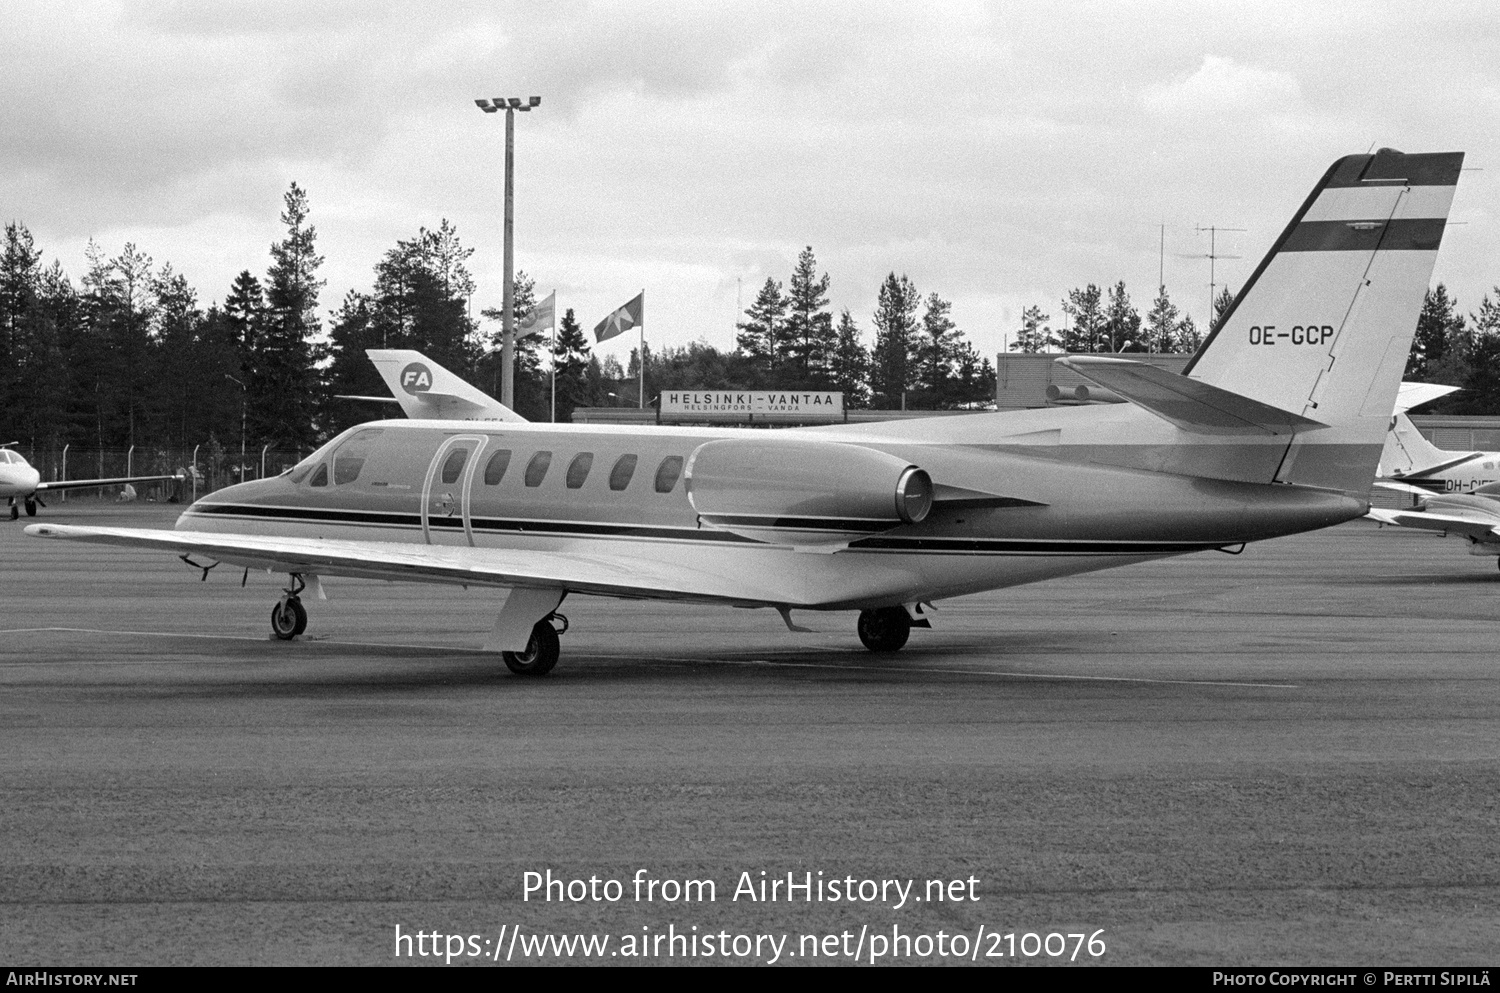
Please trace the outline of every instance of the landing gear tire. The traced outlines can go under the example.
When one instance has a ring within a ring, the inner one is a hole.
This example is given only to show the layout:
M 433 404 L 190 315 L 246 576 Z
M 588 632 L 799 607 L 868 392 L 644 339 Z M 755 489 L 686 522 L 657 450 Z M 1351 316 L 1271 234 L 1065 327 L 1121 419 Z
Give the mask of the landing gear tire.
M 16 503 L 14 498 L 12 497 L 9 503 L 10 511 L 9 518 L 13 521 L 17 520 L 19 516 L 19 508 Z
M 522 652 L 503 651 L 502 656 L 506 666 L 512 673 L 525 676 L 540 676 L 549 672 L 557 663 L 560 653 L 560 643 L 558 634 L 549 618 L 544 618 L 533 627 L 526 650 Z
M 861 641 L 871 652 L 888 653 L 900 650 L 907 642 L 912 624 L 910 617 L 902 606 L 861 611 L 858 619 L 857 631 Z
M 34 499 L 27 499 L 25 502 L 25 510 L 28 517 L 35 517 L 37 513 L 37 501 Z
M 298 597 L 290 596 L 277 603 L 273 608 L 271 619 L 272 631 L 276 638 L 283 640 L 289 640 L 305 632 L 308 616 Z

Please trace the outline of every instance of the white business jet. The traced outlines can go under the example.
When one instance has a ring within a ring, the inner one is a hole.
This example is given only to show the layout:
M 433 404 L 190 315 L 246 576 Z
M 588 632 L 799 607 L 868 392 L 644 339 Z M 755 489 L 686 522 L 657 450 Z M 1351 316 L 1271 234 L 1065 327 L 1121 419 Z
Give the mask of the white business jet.
M 5 446 L 0 446 L 0 496 L 8 499 L 10 520 L 17 520 L 22 503 L 28 516 L 36 516 L 38 506 L 46 506 L 40 494 L 72 489 L 121 485 L 164 480 L 182 480 L 183 474 L 169 475 L 135 476 L 101 479 L 70 480 L 45 482 L 41 480 L 39 471 L 33 467 L 18 453 Z
M 519 674 L 544 674 L 558 661 L 563 598 L 585 596 L 665 599 L 775 609 L 794 631 L 793 610 L 858 610 L 858 637 L 874 652 L 899 650 L 914 626 L 929 627 L 926 605 L 950 597 L 1196 551 L 1239 549 L 1244 543 L 1331 526 L 1363 515 L 1463 159 L 1462 153 L 1407 154 L 1384 150 L 1341 158 L 1328 169 L 1182 375 L 1112 356 L 1072 356 L 1059 361 L 1129 402 L 780 430 L 535 424 L 456 406 L 435 419 L 378 420 L 343 432 L 282 476 L 218 490 L 184 511 L 174 531 L 32 524 L 31 536 L 161 549 L 186 559 L 273 570 L 291 577 L 270 618 L 276 636 L 294 638 L 308 622 L 299 594 L 330 575 L 448 583 L 506 589 L 488 644 Z M 439 386 L 440 369 L 407 355 L 394 358 L 397 396 L 460 391 Z

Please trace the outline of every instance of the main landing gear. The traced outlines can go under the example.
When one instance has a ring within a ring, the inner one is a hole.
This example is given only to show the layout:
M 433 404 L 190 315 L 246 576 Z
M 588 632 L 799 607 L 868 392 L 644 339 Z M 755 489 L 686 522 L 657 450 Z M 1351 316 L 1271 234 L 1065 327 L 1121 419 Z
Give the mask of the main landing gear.
M 857 631 L 861 641 L 871 652 L 886 653 L 898 651 L 906 644 L 913 624 L 911 617 L 902 605 L 884 608 L 864 610 L 860 613 L 857 624 Z
M 506 666 L 512 673 L 525 676 L 541 676 L 550 671 L 556 664 L 560 655 L 560 635 L 568 629 L 568 620 L 563 614 L 553 612 L 534 625 L 526 648 L 523 652 L 502 651 L 502 657 Z
M 303 633 L 306 629 L 308 618 L 306 610 L 301 603 L 299 595 L 306 587 L 301 574 L 291 574 L 292 587 L 284 590 L 284 595 L 273 608 L 271 615 L 271 626 L 273 635 L 280 640 L 289 640 Z

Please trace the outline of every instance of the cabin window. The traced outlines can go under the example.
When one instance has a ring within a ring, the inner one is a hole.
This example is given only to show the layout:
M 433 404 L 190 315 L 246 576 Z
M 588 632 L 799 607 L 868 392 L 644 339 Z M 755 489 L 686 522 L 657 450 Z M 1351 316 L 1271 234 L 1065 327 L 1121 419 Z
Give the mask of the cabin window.
M 343 485 L 356 481 L 370 453 L 376 438 L 383 433 L 382 429 L 372 428 L 358 431 L 340 446 L 333 459 L 333 481 L 335 485 Z
M 566 477 L 566 486 L 570 489 L 577 489 L 582 487 L 591 469 L 592 463 L 594 457 L 592 453 L 578 453 L 569 465 Z
M 441 471 L 441 479 L 444 484 L 450 484 L 458 482 L 469 453 L 466 448 L 458 448 L 453 450 L 446 460 Z
M 325 487 L 328 483 L 328 468 L 326 463 L 319 465 L 309 481 L 309 485 L 315 487 Z
M 540 485 L 547 474 L 552 456 L 552 451 L 539 451 L 533 455 L 526 469 L 524 481 L 526 487 L 536 487 Z
M 499 485 L 507 469 L 512 454 L 510 450 L 499 450 L 494 453 L 487 462 L 484 474 L 484 484 L 490 486 Z
M 655 477 L 655 490 L 659 493 L 668 493 L 673 490 L 681 474 L 684 459 L 679 456 L 671 456 L 663 459 L 658 468 Z
M 620 457 L 612 468 L 609 481 L 609 486 L 612 491 L 622 491 L 627 488 L 633 476 L 639 458 L 633 454 L 627 454 Z

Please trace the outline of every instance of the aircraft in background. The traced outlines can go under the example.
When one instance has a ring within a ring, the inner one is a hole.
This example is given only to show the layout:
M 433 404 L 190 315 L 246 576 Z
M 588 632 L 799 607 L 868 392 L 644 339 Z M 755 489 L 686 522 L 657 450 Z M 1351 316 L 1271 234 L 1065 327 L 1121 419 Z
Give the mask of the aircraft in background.
M 1416 501 L 1428 494 L 1457 494 L 1472 493 L 1500 480 L 1500 452 L 1458 452 L 1439 449 L 1423 436 L 1407 416 L 1406 410 L 1457 390 L 1459 388 L 1427 384 L 1403 384 L 1403 388 L 1425 386 L 1425 392 L 1406 394 L 1416 401 L 1404 408 L 1398 403 L 1382 454 L 1378 486 L 1410 493 Z
M 1416 508 L 1389 510 L 1372 507 L 1365 516 L 1382 524 L 1425 530 L 1465 538 L 1468 542 L 1470 555 L 1500 555 L 1500 483 L 1489 483 L 1466 493 L 1433 493 L 1410 486 Z
M 355 396 L 341 395 L 337 398 L 400 405 L 407 417 L 412 420 L 525 421 L 523 417 L 416 351 L 405 349 L 371 349 L 366 352 L 392 393 L 391 397 Z
M 278 638 L 297 636 L 308 622 L 299 594 L 336 575 L 508 589 L 487 642 L 514 672 L 535 676 L 554 667 L 566 621 L 556 610 L 568 595 L 663 599 L 774 609 L 794 631 L 793 610 L 856 610 L 859 639 L 874 652 L 899 650 L 935 600 L 1196 551 L 1237 550 L 1249 542 L 1330 526 L 1363 516 L 1463 158 L 1461 153 L 1408 154 L 1383 149 L 1340 159 L 1330 167 L 1181 375 L 1114 356 L 1071 356 L 1059 361 L 1129 402 L 778 430 L 535 424 L 515 418 L 469 419 L 486 409 L 419 356 L 390 359 L 400 397 L 444 417 L 377 421 L 348 429 L 280 477 L 236 484 L 197 501 L 171 531 L 33 524 L 28 535 L 167 550 L 208 573 L 193 557 L 290 575 L 270 620 Z
M 20 508 L 18 500 L 22 502 L 28 516 L 35 516 L 38 506 L 46 506 L 39 494 L 63 490 L 118 485 L 127 485 L 142 482 L 185 479 L 185 474 L 167 475 L 136 476 L 102 479 L 71 480 L 47 482 L 41 481 L 39 472 L 18 453 L 5 446 L 0 446 L 0 497 L 8 498 L 11 520 L 18 520 Z

